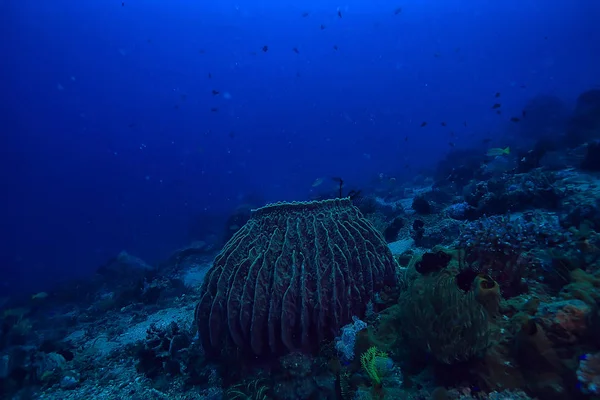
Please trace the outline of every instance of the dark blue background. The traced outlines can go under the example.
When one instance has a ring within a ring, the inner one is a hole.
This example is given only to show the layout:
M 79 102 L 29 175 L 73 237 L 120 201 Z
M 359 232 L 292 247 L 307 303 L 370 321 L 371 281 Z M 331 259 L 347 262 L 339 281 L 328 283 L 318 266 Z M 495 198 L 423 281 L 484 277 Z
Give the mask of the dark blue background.
M 431 167 L 449 150 L 448 141 L 453 139 L 458 149 L 479 142 L 484 136 L 511 133 L 510 114 L 517 115 L 530 97 L 542 93 L 556 94 L 572 104 L 578 93 L 597 84 L 600 67 L 600 8 L 598 0 L 511 1 L 348 1 L 342 4 L 333 2 L 237 1 L 125 1 L 99 0 L 77 1 L 5 0 L 0 2 L 1 115 L 1 173 L 2 183 L 0 261 L 4 293 L 47 288 L 49 282 L 87 274 L 123 248 L 153 263 L 189 240 L 189 222 L 199 216 L 221 219 L 247 196 L 257 196 L 269 201 L 307 199 L 315 177 L 340 176 L 359 185 L 382 171 L 404 180 L 421 168 Z M 500 91 L 504 113 L 499 117 L 490 108 Z

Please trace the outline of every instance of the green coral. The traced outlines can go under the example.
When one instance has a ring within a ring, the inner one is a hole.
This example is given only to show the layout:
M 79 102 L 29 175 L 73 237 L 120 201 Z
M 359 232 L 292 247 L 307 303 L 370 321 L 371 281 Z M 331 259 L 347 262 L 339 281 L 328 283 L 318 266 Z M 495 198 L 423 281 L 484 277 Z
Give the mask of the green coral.
M 432 354 L 439 361 L 448 364 L 458 361 L 464 361 L 480 354 L 490 345 L 490 333 L 489 316 L 485 309 L 477 300 L 473 291 L 465 293 L 457 286 L 454 275 L 446 270 L 439 273 L 419 277 L 411 282 L 408 288 L 400 297 L 398 314 L 403 330 L 411 345 Z
M 374 345 L 361 355 L 361 365 L 370 378 L 374 386 L 378 386 L 382 384 L 382 379 L 387 376 L 393 371 L 394 367 L 392 360 L 388 356 L 388 354 L 378 349 Z

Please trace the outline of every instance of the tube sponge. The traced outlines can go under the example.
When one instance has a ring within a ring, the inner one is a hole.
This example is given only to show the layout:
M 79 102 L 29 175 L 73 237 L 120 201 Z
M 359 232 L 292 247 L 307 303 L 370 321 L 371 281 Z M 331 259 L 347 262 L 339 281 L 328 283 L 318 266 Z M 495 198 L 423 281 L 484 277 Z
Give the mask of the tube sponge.
M 501 296 L 500 289 L 498 283 L 489 276 L 484 274 L 480 274 L 474 279 L 475 294 L 476 298 L 480 304 L 482 304 L 489 314 L 490 316 L 494 316 L 498 314 L 498 312 Z

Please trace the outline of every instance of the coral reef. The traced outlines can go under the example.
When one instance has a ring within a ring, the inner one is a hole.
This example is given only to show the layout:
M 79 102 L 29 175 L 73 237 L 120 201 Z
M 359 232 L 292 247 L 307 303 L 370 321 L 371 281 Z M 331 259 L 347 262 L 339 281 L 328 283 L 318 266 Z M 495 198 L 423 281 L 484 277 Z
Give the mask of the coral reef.
M 453 149 L 437 166 L 434 178 L 420 173 L 402 181 L 381 172 L 372 187 L 351 191 L 353 198 L 339 198 L 347 189 L 338 177 L 335 189 L 310 194 L 325 200 L 294 203 L 276 203 L 251 211 L 256 202 L 245 199 L 231 214 L 221 237 L 223 218 L 216 227 L 197 226 L 194 242 L 178 249 L 163 261 L 150 264 L 124 251 L 104 263 L 90 279 L 75 280 L 20 299 L 0 298 L 0 394 L 7 399 L 40 398 L 50 400 L 101 398 L 162 399 L 387 400 L 508 399 L 591 400 L 600 397 L 600 179 L 597 175 L 600 91 L 594 90 L 581 94 L 574 115 L 566 119 L 562 105 L 553 98 L 536 98 L 525 107 L 532 119 L 516 130 L 529 140 L 490 160 L 487 148 Z M 223 237 L 228 241 L 219 253 L 219 240 Z M 556 120 L 548 115 L 554 110 L 560 114 Z

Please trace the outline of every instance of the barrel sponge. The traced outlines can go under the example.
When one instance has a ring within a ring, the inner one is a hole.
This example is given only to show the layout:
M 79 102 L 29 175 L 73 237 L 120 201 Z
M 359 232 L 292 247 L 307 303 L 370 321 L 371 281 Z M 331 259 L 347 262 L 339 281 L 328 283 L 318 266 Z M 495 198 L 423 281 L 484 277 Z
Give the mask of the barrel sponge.
M 294 351 L 315 352 L 322 341 L 332 339 L 339 334 L 342 327 L 351 322 L 353 316 L 363 317 L 368 303 L 383 289 L 396 283 L 396 264 L 382 236 L 362 215 L 348 198 L 321 201 L 271 204 L 253 211 L 250 219 L 227 243 L 210 268 L 202 285 L 195 316 L 204 350 L 215 355 L 235 349 L 239 352 L 260 356 L 279 355 Z

